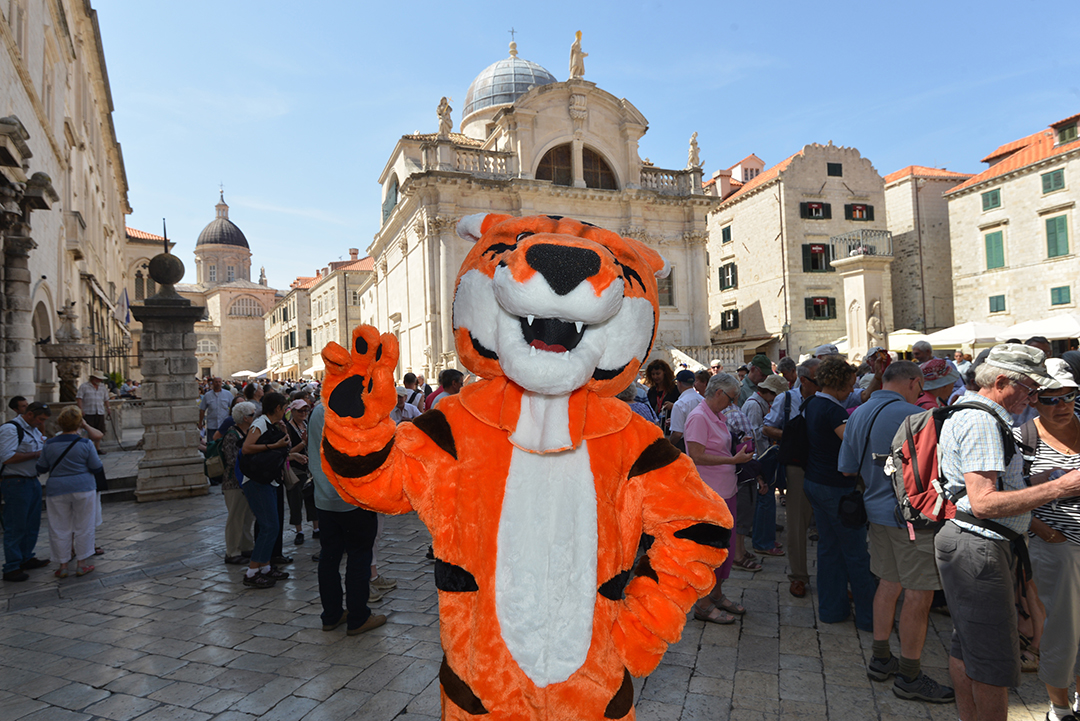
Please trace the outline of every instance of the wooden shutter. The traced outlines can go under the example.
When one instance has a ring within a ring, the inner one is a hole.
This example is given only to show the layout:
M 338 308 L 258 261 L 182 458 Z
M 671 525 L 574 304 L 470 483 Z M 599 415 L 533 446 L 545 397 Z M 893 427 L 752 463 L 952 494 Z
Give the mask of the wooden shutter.
M 737 265 L 732 263 L 731 268 L 731 288 L 738 288 L 738 278 Z
M 823 213 L 823 219 L 832 219 L 831 210 L 831 204 L 827 203 L 822 203 Z
M 833 259 L 832 248 L 830 244 L 825 247 L 825 260 L 826 270 L 829 272 L 835 272 L 836 268 L 830 263 Z
M 809 320 L 814 318 L 814 305 L 813 298 L 804 298 L 805 314 L 805 318 Z
M 831 297 L 827 299 L 827 317 L 831 319 L 836 319 L 836 299 Z
M 985 235 L 986 255 L 986 265 L 987 269 L 992 269 L 1004 267 L 1003 238 L 1003 234 L 1000 230 Z M 1048 226 L 1048 235 L 1049 233 L 1049 224 Z
M 1068 243 L 1066 215 L 1046 219 L 1048 257 L 1056 257 L 1068 254 Z
M 811 249 L 810 244 L 803 244 L 802 246 L 803 272 L 811 272 L 812 268 Z
M 844 216 L 846 220 L 853 220 L 853 206 L 850 204 L 845 204 L 844 209 L 845 216 Z
M 731 320 L 730 324 L 732 329 L 736 329 L 739 328 L 739 311 L 736 309 L 734 309 L 730 311 L 731 313 Z
M 809 202 L 802 202 L 799 204 L 800 210 L 800 217 L 805 219 L 809 217 Z
M 874 221 L 874 209 L 872 205 L 865 205 L 865 219 L 869 221 Z

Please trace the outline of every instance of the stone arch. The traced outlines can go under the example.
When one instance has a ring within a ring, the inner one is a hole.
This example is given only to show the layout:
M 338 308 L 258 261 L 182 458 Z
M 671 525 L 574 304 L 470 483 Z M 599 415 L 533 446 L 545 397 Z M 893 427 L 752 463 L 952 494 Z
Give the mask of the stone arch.
M 34 368 L 35 400 L 49 402 L 53 400 L 53 391 L 55 387 L 56 373 L 53 365 L 44 355 L 42 348 L 46 343 L 55 342 L 54 333 L 53 314 L 47 293 L 40 293 L 44 297 L 36 301 L 31 318 L 35 355 Z
M 382 219 L 384 223 L 389 217 L 399 200 L 399 182 L 396 173 L 393 173 L 384 186 L 385 190 L 382 206 Z
M 249 317 L 262 318 L 265 313 L 265 311 L 259 300 L 250 295 L 241 295 L 231 301 L 228 308 L 227 315 L 231 317 Z
M 572 164 L 573 160 L 573 144 L 568 138 L 563 137 L 554 140 L 545 146 L 540 154 L 532 176 L 539 180 L 550 180 L 554 185 L 573 186 Z M 581 148 L 582 154 L 582 169 L 587 188 L 617 190 L 623 185 L 615 166 L 604 152 L 592 145 L 583 144 Z M 610 182 L 606 181 L 606 175 L 610 175 Z

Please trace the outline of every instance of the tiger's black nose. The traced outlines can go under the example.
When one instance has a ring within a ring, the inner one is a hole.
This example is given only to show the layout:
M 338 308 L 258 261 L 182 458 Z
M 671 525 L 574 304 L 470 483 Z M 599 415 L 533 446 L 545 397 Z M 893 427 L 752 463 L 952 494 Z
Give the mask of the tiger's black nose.
M 529 248 L 526 253 L 526 262 L 544 277 L 552 289 L 559 295 L 567 295 L 583 281 L 599 272 L 602 261 L 596 252 L 584 248 L 540 243 Z

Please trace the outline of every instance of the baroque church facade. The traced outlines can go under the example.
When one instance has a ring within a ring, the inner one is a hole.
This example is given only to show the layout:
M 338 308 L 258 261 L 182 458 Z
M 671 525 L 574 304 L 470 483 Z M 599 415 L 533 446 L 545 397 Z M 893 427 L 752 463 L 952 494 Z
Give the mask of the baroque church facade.
M 439 108 L 439 133 L 405 135 L 397 142 L 379 178 L 383 197 L 381 226 L 368 250 L 376 271 L 365 281 L 360 297 L 362 321 L 398 336 L 401 352 L 397 376 L 410 371 L 435 379 L 439 370 L 458 366 L 452 328 L 452 304 L 456 274 L 471 245 L 456 235 L 455 224 L 462 216 L 483 212 L 516 215 L 552 214 L 573 217 L 645 242 L 665 256 L 673 270 L 661 286 L 661 313 L 654 355 L 671 346 L 706 358 L 710 341 L 706 275 L 706 215 L 719 200 L 704 194 L 695 142 L 685 169 L 661 169 L 640 158 L 637 145 L 649 126 L 645 117 L 630 101 L 616 97 L 584 78 L 580 65 L 572 78 L 560 82 L 543 67 L 519 57 L 513 42 L 508 56 L 483 70 L 469 87 L 458 132 L 453 132 L 450 108 L 445 98 Z
M 263 317 L 275 303 L 276 290 L 267 286 L 265 272 L 261 272 L 257 283 L 250 280 L 252 252 L 245 235 L 229 218 L 229 207 L 225 202 L 222 194 L 215 208 L 216 216 L 201 232 L 195 246 L 196 284 L 176 284 L 176 291 L 194 304 L 207 308 L 204 318 L 195 325 L 197 357 L 200 377 L 220 376 L 226 379 L 240 371 L 262 372 L 266 364 L 267 354 Z

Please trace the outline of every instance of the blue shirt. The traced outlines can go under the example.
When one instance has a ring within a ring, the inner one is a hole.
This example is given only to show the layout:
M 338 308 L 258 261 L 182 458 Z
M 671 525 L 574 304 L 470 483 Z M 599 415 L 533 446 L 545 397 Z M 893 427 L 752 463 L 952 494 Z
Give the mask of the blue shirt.
M 45 441 L 44 437 L 40 431 L 30 426 L 20 415 L 13 422 L 23 430 L 21 442 L 19 438 L 18 429 L 10 423 L 0 424 L 0 463 L 4 463 L 17 453 L 32 453 L 41 451 Z M 5 463 L 0 468 L 3 476 L 8 477 L 13 476 L 36 477 L 37 473 L 35 467 L 37 459 L 31 459 L 16 463 Z
M 764 419 L 764 425 L 769 427 L 782 429 L 784 425 L 784 413 L 785 397 L 791 397 L 789 419 L 800 415 L 803 399 L 801 390 L 797 387 L 782 394 L 777 395 L 769 412 Z M 855 389 L 845 400 L 841 407 L 848 409 L 858 407 L 862 402 L 862 389 Z
M 805 471 L 805 480 L 833 487 L 849 488 L 855 486 L 855 479 L 843 475 L 837 468 L 837 461 L 842 441 L 834 430 L 847 422 L 848 414 L 841 402 L 826 394 L 819 392 L 813 397 L 813 402 L 803 403 L 809 444 L 809 451 Z
M 310 415 L 308 425 L 308 442 L 307 453 L 309 461 L 308 465 L 314 484 L 314 497 L 316 508 L 326 511 L 335 512 L 348 512 L 354 510 L 358 507 L 342 499 L 340 495 L 330 482 L 322 468 L 321 451 L 325 411 L 323 403 L 319 401 Z
M 46 441 L 36 465 L 36 469 L 39 474 L 50 473 L 44 492 L 47 497 L 79 492 L 96 491 L 95 471 L 102 468 L 102 463 L 92 442 L 85 438 L 69 434 L 60 434 Z M 64 454 L 69 445 L 71 449 Z
M 908 403 L 898 392 L 882 390 L 873 394 L 869 400 L 853 412 L 848 421 L 839 457 L 839 470 L 843 473 L 859 473 L 866 484 L 864 503 L 869 521 L 879 525 L 901 527 L 896 517 L 897 502 L 891 478 L 884 473 L 884 459 L 875 460 L 874 456 L 886 456 L 890 451 L 893 437 L 906 417 L 923 411 L 921 407 Z M 873 429 L 867 427 L 876 414 Z M 865 447 L 868 435 L 870 442 L 869 450 Z M 878 412 L 887 403 L 886 408 Z

